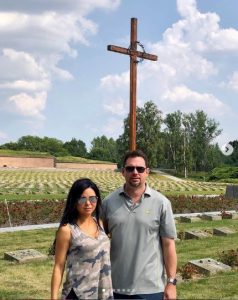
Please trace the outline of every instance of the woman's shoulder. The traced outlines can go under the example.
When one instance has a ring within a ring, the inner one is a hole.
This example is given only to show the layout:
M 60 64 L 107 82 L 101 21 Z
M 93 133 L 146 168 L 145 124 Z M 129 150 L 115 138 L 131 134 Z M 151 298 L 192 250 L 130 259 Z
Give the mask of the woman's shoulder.
M 66 235 L 67 235 L 71 233 L 71 225 L 69 224 L 62 224 L 64 225 L 60 225 L 60 226 L 57 233 L 59 235 L 63 235 L 61 234 Z

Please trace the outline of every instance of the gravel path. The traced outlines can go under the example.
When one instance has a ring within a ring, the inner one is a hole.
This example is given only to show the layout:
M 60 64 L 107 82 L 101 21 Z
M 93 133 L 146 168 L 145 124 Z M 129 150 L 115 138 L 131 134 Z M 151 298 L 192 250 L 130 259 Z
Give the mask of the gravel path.
M 51 228 L 57 228 L 59 225 L 59 223 L 52 223 L 48 224 L 44 224 L 30 225 L 10 227 L 0 228 L 0 233 L 9 232 L 21 231 L 28 230 L 42 229 Z M 214 212 L 190 213 L 182 214 L 174 214 L 174 218 L 177 218 L 181 216 L 189 216 L 187 217 L 197 216 L 202 214 L 217 215 L 218 215 L 222 212 L 218 211 L 214 211 Z M 233 210 L 229 210 L 231 211 L 226 211 L 230 213 L 234 213 L 237 211 Z
M 152 171 L 164 176 L 168 178 L 169 179 L 173 180 L 174 181 L 184 181 L 184 179 L 180 178 L 170 175 L 169 175 L 166 173 L 160 170 L 156 169 L 152 169 Z

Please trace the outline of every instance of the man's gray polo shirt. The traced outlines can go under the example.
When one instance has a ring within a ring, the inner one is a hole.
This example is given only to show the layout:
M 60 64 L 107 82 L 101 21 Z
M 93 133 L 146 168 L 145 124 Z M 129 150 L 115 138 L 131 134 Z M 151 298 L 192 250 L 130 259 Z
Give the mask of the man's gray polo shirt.
M 111 235 L 111 251 L 112 279 L 114 291 L 121 294 L 146 294 L 164 292 L 165 274 L 160 237 L 176 238 L 176 230 L 170 201 L 160 193 L 148 187 L 147 184 L 145 192 L 138 203 L 133 204 L 129 196 L 125 193 L 123 187 L 117 190 L 105 198 L 103 202 L 103 217 L 108 223 L 108 228 Z

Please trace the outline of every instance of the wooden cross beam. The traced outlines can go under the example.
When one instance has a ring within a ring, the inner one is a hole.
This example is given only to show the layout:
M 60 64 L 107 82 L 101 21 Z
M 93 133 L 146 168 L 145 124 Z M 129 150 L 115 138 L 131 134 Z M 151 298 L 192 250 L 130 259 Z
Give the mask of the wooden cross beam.
M 146 59 L 154 61 L 157 61 L 157 55 L 149 54 L 144 51 L 137 51 L 137 44 L 141 45 L 137 40 L 137 18 L 131 18 L 131 26 L 130 45 L 129 49 L 121 47 L 112 45 L 107 45 L 107 50 L 123 54 L 130 55 L 130 119 L 129 126 L 130 130 L 129 139 L 129 144 L 130 150 L 136 150 L 136 95 L 137 75 L 137 62 L 138 64 L 137 58 Z

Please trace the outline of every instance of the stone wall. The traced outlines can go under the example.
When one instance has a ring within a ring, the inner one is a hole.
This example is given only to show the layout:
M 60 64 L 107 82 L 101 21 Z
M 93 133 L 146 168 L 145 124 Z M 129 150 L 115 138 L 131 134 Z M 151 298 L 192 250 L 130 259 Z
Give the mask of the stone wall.
M 20 168 L 53 168 L 55 167 L 54 158 L 52 157 L 47 158 L 43 158 L 35 157 L 36 158 L 30 157 L 16 157 L 0 156 L 0 167 Z
M 83 163 L 85 164 L 77 163 L 56 163 L 56 168 L 61 168 L 78 169 L 86 169 L 103 170 L 113 170 L 117 169 L 117 164 L 89 164 Z

